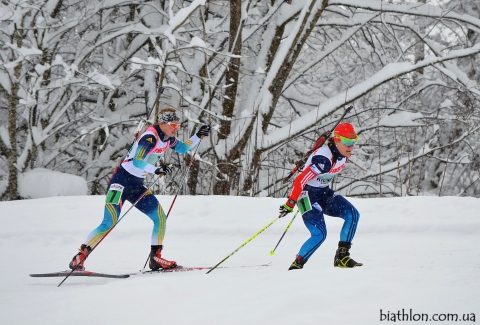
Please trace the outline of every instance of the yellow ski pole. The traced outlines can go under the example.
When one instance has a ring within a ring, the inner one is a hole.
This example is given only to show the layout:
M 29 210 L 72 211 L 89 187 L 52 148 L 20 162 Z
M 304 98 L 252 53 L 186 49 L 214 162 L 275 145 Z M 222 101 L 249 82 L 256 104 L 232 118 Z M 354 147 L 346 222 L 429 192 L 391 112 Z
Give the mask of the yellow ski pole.
M 278 220 L 281 217 L 277 217 L 267 225 L 260 230 L 251 237 L 235 250 L 221 261 L 209 270 L 206 274 L 208 274 L 211 272 L 226 260 L 235 253 L 247 244 L 265 230 Z
M 277 248 L 282 240 L 286 233 L 289 229 L 293 222 L 299 211 L 299 209 L 297 209 L 297 210 L 291 221 L 289 223 L 286 229 L 279 240 L 274 249 L 270 251 L 270 254 L 273 256 L 275 253 L 276 248 Z

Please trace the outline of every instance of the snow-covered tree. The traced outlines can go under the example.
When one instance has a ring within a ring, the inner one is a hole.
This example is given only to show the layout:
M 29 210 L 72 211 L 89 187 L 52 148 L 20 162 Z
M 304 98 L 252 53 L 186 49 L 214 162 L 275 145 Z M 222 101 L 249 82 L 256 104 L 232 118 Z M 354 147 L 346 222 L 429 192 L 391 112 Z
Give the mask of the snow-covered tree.
M 480 8 L 476 3 L 464 0 L 440 1 L 313 0 L 149 1 L 39 1 L 3 1 L 0 13 L 1 88 L 0 164 L 4 181 L 3 199 L 19 198 L 16 182 L 19 174 L 38 166 L 76 174 L 86 178 L 92 194 L 102 193 L 117 158 L 123 156 L 138 119 L 154 119 L 159 108 L 170 106 L 183 112 L 181 137 L 187 138 L 203 123 L 212 123 L 215 132 L 200 144 L 184 193 L 283 196 L 289 189 L 281 180 L 322 132 L 330 128 L 348 104 L 354 104 L 355 110 L 346 118 L 358 128 L 361 138 L 349 166 L 333 186 L 342 193 L 350 195 L 480 195 L 478 60 L 480 23 Z M 179 178 L 190 158 L 173 155 L 165 158 L 176 163 Z M 178 184 L 172 183 L 166 190 L 173 191 Z M 157 98 L 159 87 L 166 90 Z

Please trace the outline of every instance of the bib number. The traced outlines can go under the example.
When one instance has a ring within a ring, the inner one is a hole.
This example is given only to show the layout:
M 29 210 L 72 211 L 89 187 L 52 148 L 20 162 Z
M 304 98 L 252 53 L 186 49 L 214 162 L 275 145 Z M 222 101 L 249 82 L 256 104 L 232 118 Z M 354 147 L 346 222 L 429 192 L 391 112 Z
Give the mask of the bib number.
M 312 210 L 312 208 L 310 200 L 307 191 L 302 191 L 297 202 L 297 205 L 302 215 L 307 212 L 311 210 Z
M 111 204 L 118 205 L 120 201 L 124 188 L 125 187 L 119 184 L 112 184 L 109 189 L 106 199 L 106 203 Z

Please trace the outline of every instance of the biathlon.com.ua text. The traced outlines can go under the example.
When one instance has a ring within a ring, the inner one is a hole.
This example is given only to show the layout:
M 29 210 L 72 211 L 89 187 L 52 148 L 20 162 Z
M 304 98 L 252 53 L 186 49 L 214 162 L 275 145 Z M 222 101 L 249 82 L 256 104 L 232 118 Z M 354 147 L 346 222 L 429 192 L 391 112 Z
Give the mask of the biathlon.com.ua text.
M 396 311 L 388 311 L 380 309 L 380 321 L 391 322 L 403 322 L 401 321 L 418 322 L 476 322 L 476 317 L 474 313 L 435 313 L 431 314 L 427 313 L 419 313 L 415 312 L 411 309 L 407 310 L 403 309 Z

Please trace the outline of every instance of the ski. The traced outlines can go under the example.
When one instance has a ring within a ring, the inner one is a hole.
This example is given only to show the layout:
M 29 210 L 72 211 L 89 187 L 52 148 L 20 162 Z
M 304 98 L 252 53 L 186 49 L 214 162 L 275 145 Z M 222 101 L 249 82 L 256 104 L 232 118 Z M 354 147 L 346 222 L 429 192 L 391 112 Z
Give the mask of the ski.
M 135 273 L 130 273 L 127 275 L 132 276 L 147 274 L 162 274 L 166 273 L 183 272 L 193 271 L 204 270 L 209 270 L 213 268 L 211 267 L 192 267 L 178 266 L 173 268 L 167 269 L 152 270 L 144 271 L 141 270 Z M 271 262 L 270 263 L 254 265 L 235 266 L 217 267 L 220 268 L 236 268 L 257 267 L 263 267 L 270 266 Z
M 161 274 L 166 273 L 183 272 L 201 270 L 209 269 L 209 267 L 188 267 L 180 266 L 180 265 L 175 267 L 167 269 L 149 270 L 144 271 L 140 270 L 139 272 L 128 274 L 131 276 L 146 274 Z
M 140 271 L 134 273 L 120 274 L 112 274 L 102 273 L 90 271 L 84 271 L 76 270 L 72 272 L 69 270 L 47 273 L 29 274 L 30 277 L 64 277 L 69 275 L 72 276 L 95 277 L 112 278 L 128 278 L 132 276 L 147 274 L 159 274 L 179 272 L 183 272 L 203 270 L 208 270 L 213 267 L 192 267 L 178 266 L 173 268 L 167 269 L 152 270 L 144 271 L 140 270 Z M 221 268 L 238 268 L 253 267 L 268 266 L 272 263 L 268 263 L 266 264 L 252 265 L 224 267 L 218 267 Z
M 71 270 L 64 270 L 66 271 L 53 272 L 49 273 L 31 274 L 28 276 L 33 277 L 64 277 L 69 275 L 72 276 L 97 277 L 110 278 L 127 278 L 131 275 L 127 274 L 111 274 L 88 271 L 74 270 L 76 271 L 71 272 Z

